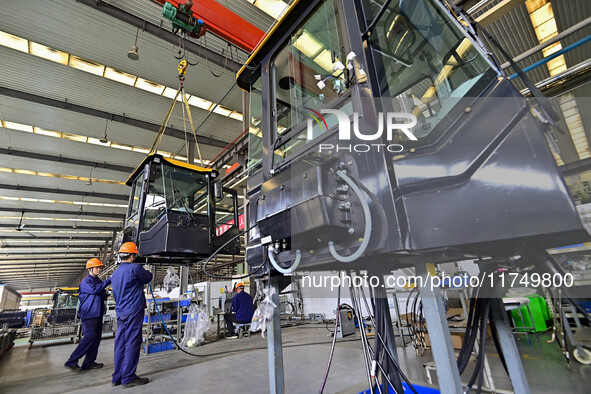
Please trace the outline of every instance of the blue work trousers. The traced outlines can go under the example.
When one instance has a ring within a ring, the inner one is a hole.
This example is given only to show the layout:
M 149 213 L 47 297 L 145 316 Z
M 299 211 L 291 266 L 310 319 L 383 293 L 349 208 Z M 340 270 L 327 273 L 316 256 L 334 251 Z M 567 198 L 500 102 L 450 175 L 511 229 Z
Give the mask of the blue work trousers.
M 117 316 L 117 322 L 118 326 L 115 340 L 114 357 L 114 372 L 112 376 L 112 382 L 117 383 L 126 384 L 133 381 L 138 377 L 135 373 L 138 365 L 142 340 L 142 327 L 144 315 L 144 309 L 122 317 Z
M 101 317 L 86 319 L 82 320 L 82 330 L 83 336 L 80 342 L 65 364 L 69 366 L 73 366 L 78 364 L 78 360 L 84 356 L 85 358 L 81 368 L 84 369 L 88 369 L 96 360 L 101 339 L 102 333 L 102 315 Z

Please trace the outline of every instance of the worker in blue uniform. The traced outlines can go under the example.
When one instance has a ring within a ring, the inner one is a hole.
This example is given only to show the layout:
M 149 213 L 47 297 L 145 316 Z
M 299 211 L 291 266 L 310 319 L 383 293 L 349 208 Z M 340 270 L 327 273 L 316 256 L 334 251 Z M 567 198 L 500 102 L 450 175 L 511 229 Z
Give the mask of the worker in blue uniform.
M 134 262 L 138 253 L 137 246 L 132 242 L 126 242 L 121 247 L 118 254 L 122 262 L 112 275 L 113 294 L 116 304 L 116 311 L 118 327 L 115 340 L 114 359 L 114 372 L 112 376 L 112 385 L 117 386 L 122 384 L 124 388 L 132 387 L 146 384 L 150 381 L 147 377 L 141 378 L 135 374 L 139 360 L 140 351 L 142 340 L 142 327 L 146 302 L 144 291 L 144 286 L 152 280 L 152 273 Z
M 102 335 L 102 330 L 103 316 L 105 312 L 105 301 L 108 295 L 105 289 L 111 282 L 111 278 L 103 281 L 98 277 L 103 266 L 102 262 L 98 258 L 93 258 L 87 261 L 86 265 L 89 275 L 82 280 L 79 287 L 79 306 L 78 313 L 82 323 L 82 331 L 83 335 L 82 339 L 74 351 L 64 365 L 65 367 L 74 371 L 102 368 L 104 364 L 95 362 Z M 78 360 L 85 356 L 82 366 L 78 366 Z
M 243 324 L 251 322 L 254 312 L 253 298 L 248 293 L 244 291 L 244 284 L 239 281 L 236 285 L 236 293 L 232 300 L 232 312 L 226 313 L 223 315 L 226 323 L 226 328 L 228 332 L 227 338 L 237 338 L 235 331 L 234 323 Z

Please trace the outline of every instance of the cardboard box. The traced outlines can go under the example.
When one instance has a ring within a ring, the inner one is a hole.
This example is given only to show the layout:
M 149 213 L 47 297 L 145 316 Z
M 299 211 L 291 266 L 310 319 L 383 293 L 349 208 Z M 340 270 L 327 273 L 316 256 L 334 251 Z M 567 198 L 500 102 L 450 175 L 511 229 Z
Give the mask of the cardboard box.
M 461 349 L 464 335 L 464 333 L 452 333 L 451 335 L 452 345 L 455 350 L 457 350 Z M 425 342 L 426 346 L 431 347 L 431 344 L 428 333 L 425 333 Z

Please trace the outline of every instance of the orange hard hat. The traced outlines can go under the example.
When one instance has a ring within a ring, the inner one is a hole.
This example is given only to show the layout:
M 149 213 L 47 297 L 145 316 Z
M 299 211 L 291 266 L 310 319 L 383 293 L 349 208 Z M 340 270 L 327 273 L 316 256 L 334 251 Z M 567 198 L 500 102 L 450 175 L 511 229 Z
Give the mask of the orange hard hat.
M 88 260 L 86 264 L 86 269 L 88 269 L 96 267 L 102 267 L 103 265 L 103 263 L 97 258 L 92 258 Z
M 240 287 L 244 287 L 244 284 L 241 282 L 239 282 L 236 284 L 236 288 Z
M 120 249 L 119 252 L 120 253 L 135 254 L 139 254 L 136 244 L 132 242 L 127 242 L 123 244 L 122 245 Z

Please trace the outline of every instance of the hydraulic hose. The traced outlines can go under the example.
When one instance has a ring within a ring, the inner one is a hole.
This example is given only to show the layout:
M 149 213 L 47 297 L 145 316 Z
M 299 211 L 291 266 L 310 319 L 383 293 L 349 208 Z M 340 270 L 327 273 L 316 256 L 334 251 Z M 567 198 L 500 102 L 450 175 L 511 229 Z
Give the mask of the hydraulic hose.
M 330 241 L 328 244 L 330 253 L 334 259 L 340 262 L 346 263 L 354 261 L 362 255 L 366 250 L 370 240 L 372 223 L 371 213 L 368 202 L 364 197 L 362 191 L 356 183 L 348 176 L 344 170 L 339 170 L 335 173 L 346 182 L 354 193 L 356 194 L 361 204 L 365 220 L 365 226 L 363 239 L 358 249 L 352 254 L 348 256 L 339 255 L 334 246 L 334 242 Z
M 301 259 L 301 253 L 300 249 L 296 250 L 296 257 L 294 261 L 290 267 L 286 269 L 282 268 L 277 262 L 274 255 L 273 251 L 269 246 L 268 251 L 268 256 L 271 263 L 276 270 L 284 275 L 293 273 L 296 270 L 300 263 Z

